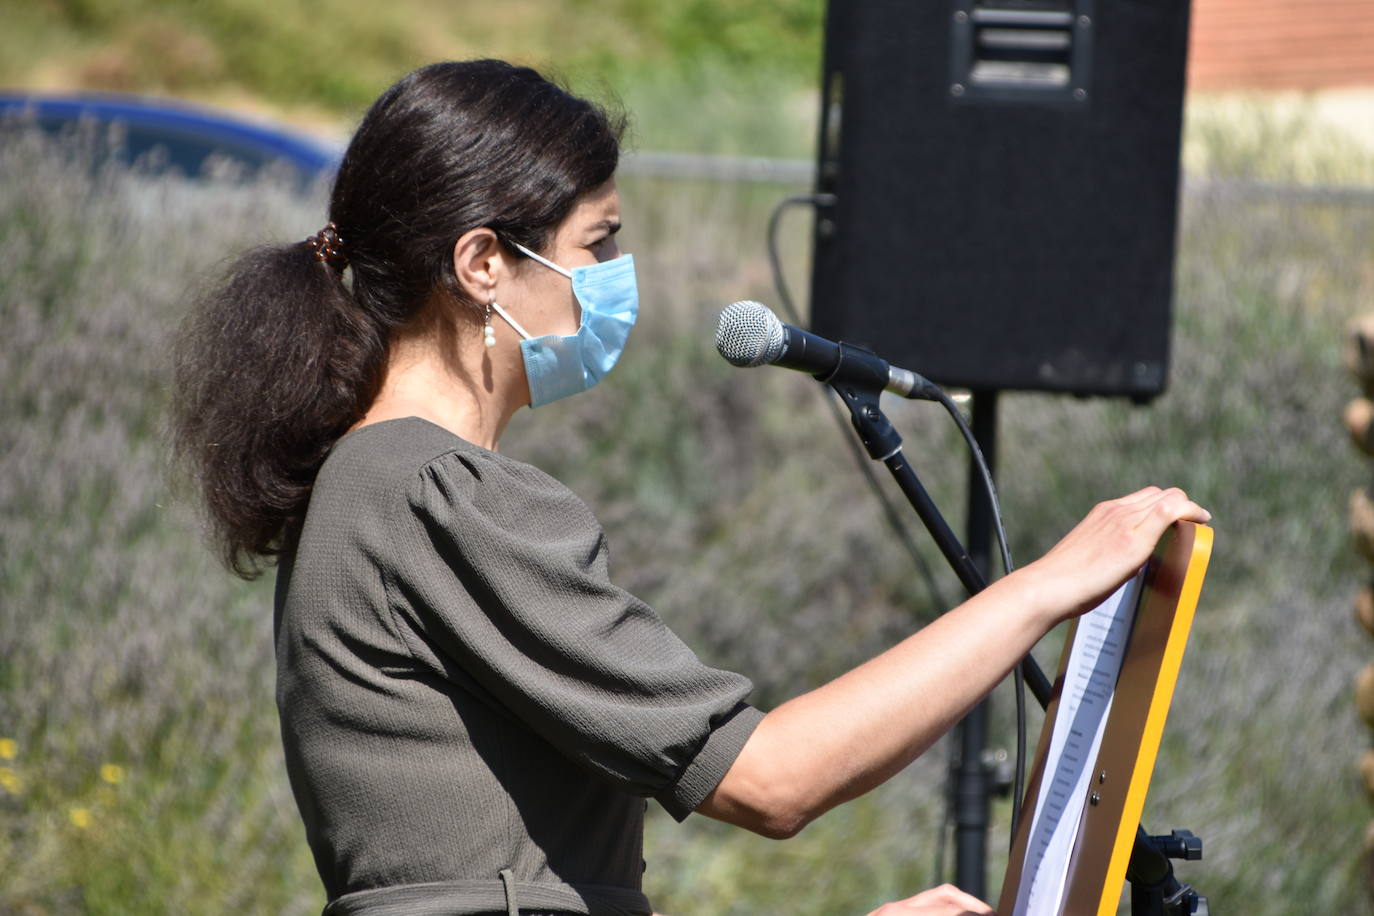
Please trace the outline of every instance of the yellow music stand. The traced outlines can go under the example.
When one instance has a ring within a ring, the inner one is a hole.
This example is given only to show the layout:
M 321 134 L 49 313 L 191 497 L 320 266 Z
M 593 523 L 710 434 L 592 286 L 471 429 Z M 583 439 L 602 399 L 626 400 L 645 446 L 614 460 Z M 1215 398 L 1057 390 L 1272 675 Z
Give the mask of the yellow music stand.
M 1179 521 L 1162 537 L 1149 561 L 1098 753 L 1092 768 L 1089 791 L 1064 810 L 1079 812 L 1078 828 L 1059 909 L 1051 916 L 1111 916 L 1116 912 L 1159 745 L 1212 548 L 1213 532 L 1210 527 Z M 1045 776 L 1052 734 L 1078 625 L 1075 620 L 1067 638 L 1010 855 L 998 908 L 1001 916 L 1018 916 L 1016 905 L 1023 874 L 1036 805 Z

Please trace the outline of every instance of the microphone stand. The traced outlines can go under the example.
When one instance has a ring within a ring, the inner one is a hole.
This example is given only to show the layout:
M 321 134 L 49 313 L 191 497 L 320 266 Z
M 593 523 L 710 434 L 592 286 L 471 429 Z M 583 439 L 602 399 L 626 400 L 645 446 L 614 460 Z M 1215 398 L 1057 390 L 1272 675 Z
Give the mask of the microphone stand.
M 902 453 L 902 439 L 878 406 L 880 397 L 888 383 L 888 377 L 877 370 L 872 359 L 845 360 L 851 350 L 871 355 L 871 351 L 840 341 L 841 358 L 828 376 L 815 376 L 834 390 L 851 414 L 852 423 L 870 457 L 883 462 L 933 538 L 937 546 L 970 596 L 984 590 L 988 581 L 947 523 Z M 1152 837 L 1139 826 L 1126 876 L 1132 886 L 1131 903 L 1133 916 L 1209 916 L 1207 900 L 1176 880 L 1170 858 L 1201 859 L 1202 841 L 1187 831 L 1176 830 L 1169 836 Z M 1018 663 L 1028 687 L 1043 709 L 1048 707 L 1053 686 L 1034 658 L 1028 654 Z M 986 896 L 980 886 L 975 896 Z M 983 884 L 981 873 L 976 884 Z
M 864 365 L 857 360 L 846 367 L 843 353 L 862 349 L 841 341 L 840 346 L 842 355 L 834 373 L 827 377 L 816 376 L 835 391 L 851 414 L 852 422 L 868 454 L 885 465 L 935 541 L 937 546 L 970 596 L 986 588 L 986 579 L 947 523 L 902 453 L 902 439 L 880 409 L 879 398 L 887 383 L 886 376 L 863 377 L 852 371 L 854 366 Z M 1020 663 L 1027 685 L 1042 707 L 1047 706 L 1051 697 L 1052 685 L 1034 658 L 1028 655 Z

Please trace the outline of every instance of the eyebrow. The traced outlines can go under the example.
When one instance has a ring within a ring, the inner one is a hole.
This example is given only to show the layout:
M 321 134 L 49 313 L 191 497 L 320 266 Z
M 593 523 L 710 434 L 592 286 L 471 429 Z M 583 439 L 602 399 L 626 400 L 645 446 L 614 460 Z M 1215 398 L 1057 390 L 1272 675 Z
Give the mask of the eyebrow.
M 590 231 L 605 229 L 610 235 L 614 235 L 621 229 L 622 225 L 619 220 L 603 219 L 592 224 L 588 227 Z

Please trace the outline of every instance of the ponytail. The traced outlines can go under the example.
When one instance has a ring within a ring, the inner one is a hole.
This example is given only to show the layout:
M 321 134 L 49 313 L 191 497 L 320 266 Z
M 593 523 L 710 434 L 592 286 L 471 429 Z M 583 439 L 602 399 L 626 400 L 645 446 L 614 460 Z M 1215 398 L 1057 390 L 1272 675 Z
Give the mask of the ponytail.
M 175 346 L 171 440 L 175 461 L 199 486 L 222 560 L 234 572 L 248 580 L 260 574 L 263 559 L 278 555 L 286 528 L 303 517 L 316 473 L 333 444 L 362 416 L 376 392 L 384 361 L 386 331 L 360 309 L 345 286 L 336 262 L 318 259 L 310 243 L 255 248 L 236 259 L 221 282 L 204 294 L 185 322 Z

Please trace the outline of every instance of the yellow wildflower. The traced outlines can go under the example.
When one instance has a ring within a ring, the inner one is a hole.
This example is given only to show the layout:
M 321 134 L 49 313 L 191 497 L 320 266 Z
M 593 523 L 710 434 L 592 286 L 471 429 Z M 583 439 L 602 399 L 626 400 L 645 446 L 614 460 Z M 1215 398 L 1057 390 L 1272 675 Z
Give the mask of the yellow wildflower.
M 74 807 L 69 810 L 69 817 L 71 824 L 79 829 L 87 829 L 90 825 L 91 817 L 89 809 L 82 807 Z
M 0 759 L 14 759 L 17 754 L 17 743 L 14 739 L 8 738 L 0 738 Z
M 18 776 L 11 768 L 4 767 L 0 769 L 0 788 L 2 788 L 11 795 L 18 795 L 21 788 L 21 782 Z
M 120 765 L 107 763 L 100 766 L 100 778 L 105 782 L 113 785 L 118 784 L 124 779 L 124 770 Z

